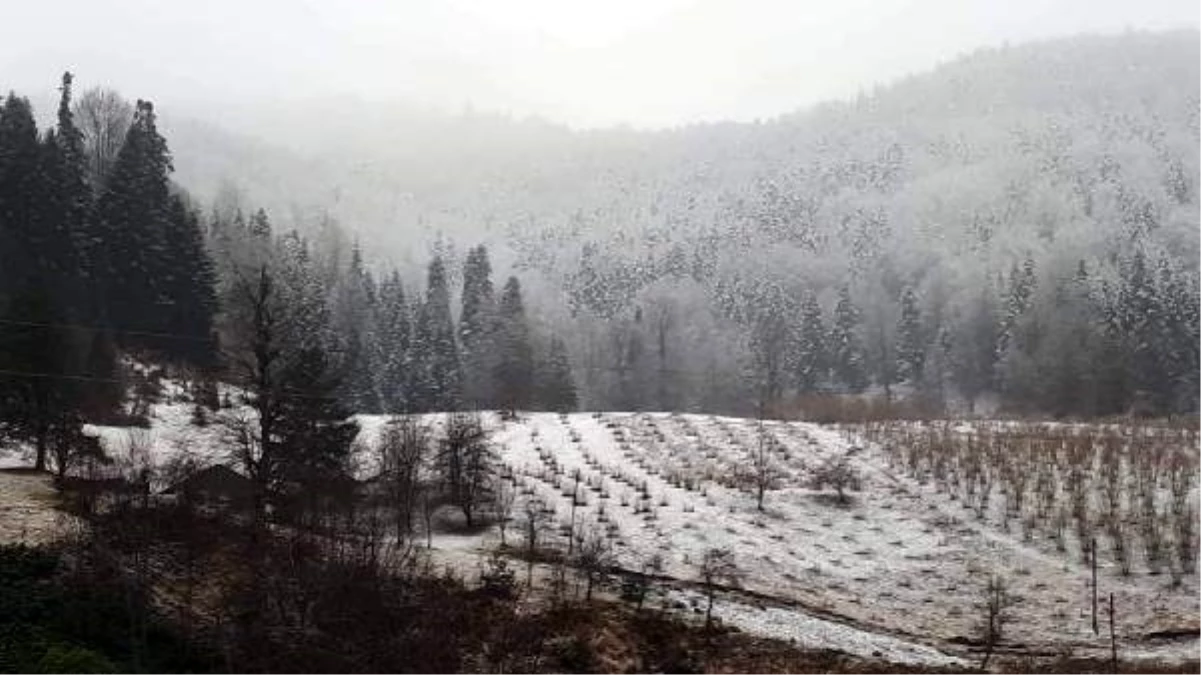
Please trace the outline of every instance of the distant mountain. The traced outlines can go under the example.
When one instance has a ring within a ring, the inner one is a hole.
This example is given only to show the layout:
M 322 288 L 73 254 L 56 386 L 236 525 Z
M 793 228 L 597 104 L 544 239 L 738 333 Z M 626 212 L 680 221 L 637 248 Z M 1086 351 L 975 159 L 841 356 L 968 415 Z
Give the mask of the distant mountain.
M 568 341 L 586 404 L 594 407 L 746 410 L 756 377 L 788 390 L 798 368 L 802 299 L 812 294 L 828 330 L 845 298 L 852 303 L 843 337 L 822 333 L 821 340 L 858 340 L 860 352 L 843 352 L 878 387 L 895 382 L 903 295 L 922 318 L 908 348 L 932 362 L 919 389 L 940 399 L 955 392 L 968 401 L 997 392 L 1013 407 L 1108 413 L 1126 410 L 1152 387 L 1164 406 L 1195 411 L 1198 269 L 1201 241 L 1198 204 L 1201 33 L 1188 31 L 1069 38 L 981 51 L 856 97 L 752 124 L 706 124 L 665 131 L 614 129 L 574 132 L 545 122 L 476 114 L 450 116 L 341 99 L 260 112 L 256 136 L 285 138 L 287 150 L 195 123 L 167 124 L 180 182 L 205 199 L 216 195 L 225 180 L 243 187 L 246 206 L 267 206 L 277 223 L 312 228 L 334 219 L 362 238 L 370 262 L 397 264 L 409 285 L 421 288 L 420 268 L 436 248 L 453 276 L 468 245 L 487 243 L 496 273 L 520 272 L 533 320 Z M 855 389 L 848 371 L 819 379 L 834 390 Z M 1174 336 L 1148 352 L 1140 331 Z M 1058 405 L 1105 386 L 1104 399 Z M 1156 296 L 1150 316 L 1134 305 L 1142 294 Z
M 210 200 L 226 182 L 241 187 L 249 203 L 266 206 L 283 219 L 326 212 L 374 244 L 374 250 L 399 258 L 407 247 L 425 248 L 438 233 L 453 238 L 508 240 L 529 257 L 547 241 L 644 246 L 643 235 L 651 235 L 649 256 L 668 242 L 690 242 L 702 234 L 726 237 L 754 213 L 774 221 L 766 243 L 807 237 L 825 240 L 824 253 L 868 212 L 885 219 L 893 236 L 960 251 L 984 235 L 1012 253 L 1079 229 L 1087 239 L 1112 228 L 1103 216 L 1088 217 L 1083 206 L 1061 203 L 1065 189 L 1087 192 L 1114 166 L 1150 201 L 1180 254 L 1196 258 L 1196 200 L 1199 38 L 1196 31 L 1063 39 L 977 52 L 925 74 L 905 79 L 848 102 L 827 104 L 761 124 L 718 124 L 655 132 L 616 130 L 572 132 L 548 123 L 469 114 L 452 117 L 355 101 L 322 101 L 259 114 L 279 128 L 259 141 L 164 112 L 164 123 L 175 157 L 178 181 Z M 1190 181 L 1173 200 L 1166 182 L 1173 171 Z M 759 214 L 774 207 L 799 213 Z M 742 230 L 743 244 L 759 238 Z M 273 146 L 272 134 L 288 143 Z

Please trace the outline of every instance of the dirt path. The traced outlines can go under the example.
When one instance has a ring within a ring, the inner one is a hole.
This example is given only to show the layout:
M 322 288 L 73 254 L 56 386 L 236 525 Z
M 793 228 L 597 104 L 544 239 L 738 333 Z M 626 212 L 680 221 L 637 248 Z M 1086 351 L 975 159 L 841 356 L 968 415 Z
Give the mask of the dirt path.
M 0 544 L 10 544 L 23 543 L 33 545 L 49 542 L 58 537 L 66 528 L 68 516 L 57 509 L 58 496 L 52 485 L 52 479 L 49 474 L 27 470 L 8 470 L 0 470 Z

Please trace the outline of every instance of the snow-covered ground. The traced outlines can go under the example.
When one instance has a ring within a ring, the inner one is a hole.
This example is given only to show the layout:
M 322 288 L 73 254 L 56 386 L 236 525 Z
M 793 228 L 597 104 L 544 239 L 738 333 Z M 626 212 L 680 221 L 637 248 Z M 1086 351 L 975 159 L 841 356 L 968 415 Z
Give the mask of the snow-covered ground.
M 799 422 L 765 422 L 761 432 L 755 420 L 669 413 L 535 413 L 507 422 L 488 412 L 484 419 L 501 460 L 513 471 L 519 501 L 538 499 L 554 512 L 549 539 L 562 541 L 572 519 L 572 491 L 579 475 L 573 530 L 609 538 L 620 566 L 637 571 L 654 555 L 662 556 L 663 574 L 681 581 L 668 591 L 689 607 L 696 597 L 697 564 L 707 548 L 730 547 L 742 574 L 741 591 L 723 594 L 714 612 L 722 620 L 755 634 L 793 640 L 801 646 L 839 649 L 859 656 L 884 656 L 900 663 L 955 664 L 963 642 L 978 635 L 982 592 L 989 574 L 1004 574 L 1015 602 L 1006 641 L 1032 650 L 1092 654 L 1108 649 L 1108 631 L 1096 637 L 1091 630 L 1089 571 L 1071 552 L 1059 553 L 1050 541 L 1030 540 L 977 519 L 959 503 L 890 469 L 885 452 L 839 428 Z M 1199 607 L 1195 574 L 1175 589 L 1167 576 L 1121 575 L 1109 561 L 1102 561 L 1100 589 L 1117 597 L 1119 648 L 1148 657 L 1195 658 Z M 192 406 L 182 400 L 153 406 L 150 430 L 93 427 L 110 451 L 148 442 L 157 463 L 186 452 L 203 461 L 227 461 L 228 431 L 224 425 L 193 426 Z M 846 453 L 862 477 L 862 488 L 846 506 L 807 486 L 812 469 L 827 458 Z M 779 488 L 767 492 L 763 511 L 737 478 L 745 473 L 762 433 L 773 448 L 773 460 L 782 477 Z M 469 563 L 496 544 L 495 531 L 474 537 L 442 535 L 434 538 L 435 553 L 471 572 L 478 567 Z M 356 444 L 357 466 L 366 474 L 377 464 L 373 451 L 385 417 L 359 415 L 360 436 Z M 1192 637 L 1159 643 L 1144 638 L 1152 633 L 1192 631 Z M 424 421 L 440 426 L 445 416 L 431 415 Z M 508 534 L 515 541 L 521 536 L 516 522 Z
M 29 472 L 0 471 L 0 544 L 19 544 L 37 545 L 51 541 L 63 533 L 69 525 L 70 517 L 55 508 L 57 496 L 53 488 L 51 479 L 48 475 Z

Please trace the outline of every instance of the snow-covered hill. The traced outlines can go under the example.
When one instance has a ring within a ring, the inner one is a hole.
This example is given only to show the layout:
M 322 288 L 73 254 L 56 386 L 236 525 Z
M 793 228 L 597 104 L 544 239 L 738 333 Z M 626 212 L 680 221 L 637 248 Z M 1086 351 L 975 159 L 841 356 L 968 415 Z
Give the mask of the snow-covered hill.
M 1089 570 L 1072 552 L 1060 553 L 1048 539 L 1028 539 L 975 517 L 962 505 L 892 470 L 884 451 L 842 429 L 812 424 L 671 413 L 532 413 L 510 422 L 485 412 L 485 426 L 517 493 L 516 520 L 525 501 L 538 500 L 552 516 L 545 540 L 565 547 L 575 499 L 574 532 L 604 536 L 612 545 L 619 567 L 640 571 L 652 556 L 662 556 L 664 581 L 656 601 L 690 613 L 701 601 L 696 582 L 698 561 L 708 548 L 730 548 L 743 575 L 741 588 L 722 595 L 714 614 L 727 622 L 754 633 L 871 657 L 876 652 L 898 662 L 955 664 L 954 653 L 977 635 L 983 589 L 990 574 L 1004 575 L 1015 603 L 1007 640 L 1031 650 L 1093 654 L 1108 650 L 1108 635 L 1094 636 L 1091 628 Z M 1174 660 L 1196 657 L 1198 604 L 1196 574 L 1174 588 L 1169 579 L 1139 570 L 1125 577 L 1106 559 L 1099 570 L 1101 591 L 1117 596 L 1120 649 L 1144 656 Z M 228 462 L 226 428 L 216 420 L 202 427 L 194 424 L 192 405 L 168 389 L 168 401 L 152 406 L 150 429 L 93 427 L 111 453 L 120 455 L 135 446 L 147 448 L 158 465 L 188 453 L 201 462 Z M 440 534 L 434 538 L 435 554 L 470 571 L 500 541 L 495 528 L 480 535 Z M 861 477 L 861 488 L 843 505 L 829 492 L 808 488 L 813 470 L 829 458 L 845 455 Z M 744 478 L 760 440 L 769 445 L 780 488 L 768 491 L 762 512 Z M 355 460 L 364 476 L 373 472 L 376 441 L 387 417 L 361 415 Z M 1152 640 L 1152 633 L 1183 633 L 1185 639 Z M 428 415 L 421 420 L 436 429 L 446 416 Z M 11 452 L 0 459 L 10 466 L 21 458 Z M 509 538 L 521 539 L 515 523 Z

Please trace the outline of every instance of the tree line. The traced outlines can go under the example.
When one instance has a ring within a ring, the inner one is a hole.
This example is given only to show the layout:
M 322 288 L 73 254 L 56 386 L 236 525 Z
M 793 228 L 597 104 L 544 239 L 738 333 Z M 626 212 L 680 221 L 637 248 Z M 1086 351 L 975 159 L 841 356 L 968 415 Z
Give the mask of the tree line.
M 377 281 L 356 247 L 345 263 L 334 247 L 316 246 L 295 230 L 277 235 L 265 211 L 227 213 L 215 207 L 208 216 L 171 177 L 173 165 L 166 139 L 159 133 L 154 105 L 141 99 L 131 106 L 110 89 L 91 89 L 75 102 L 72 74 L 63 74 L 55 125 L 40 131 L 29 99 L 10 93 L 0 107 L 0 388 L 4 432 L 35 447 L 37 468 L 45 468 L 56 447 L 78 446 L 83 422 L 132 422 L 126 394 L 144 380 L 139 363 L 165 364 L 192 373 L 206 400 L 215 403 L 218 380 L 250 383 L 238 337 L 256 320 L 285 321 L 295 358 L 286 365 L 287 387 L 317 399 L 336 398 L 338 409 L 306 410 L 323 420 L 346 413 L 419 412 L 490 408 L 571 410 L 578 404 L 564 341 L 535 334 L 528 323 L 519 279 L 510 276 L 496 298 L 486 247 L 475 248 L 464 270 L 461 317 L 455 323 L 445 262 L 437 256 L 430 260 L 424 297 L 410 297 L 395 270 Z

